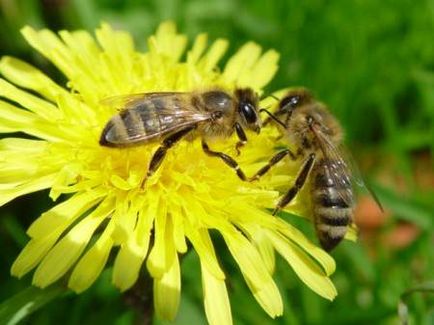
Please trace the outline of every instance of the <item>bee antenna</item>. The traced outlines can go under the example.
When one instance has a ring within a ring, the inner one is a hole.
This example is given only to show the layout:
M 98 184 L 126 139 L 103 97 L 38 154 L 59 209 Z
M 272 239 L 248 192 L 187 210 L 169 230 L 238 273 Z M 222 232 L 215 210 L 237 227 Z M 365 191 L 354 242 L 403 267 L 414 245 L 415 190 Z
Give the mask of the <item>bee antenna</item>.
M 269 95 L 269 97 L 271 97 L 277 101 L 280 101 L 280 99 L 276 96 L 273 94 Z
M 281 121 L 273 114 L 266 109 L 263 108 L 258 111 L 260 112 L 265 112 L 270 118 L 283 127 L 286 128 L 286 125 Z
M 280 99 L 276 96 L 273 94 L 269 94 L 271 95 L 266 95 L 263 97 L 261 98 L 263 99 L 269 97 L 270 97 L 276 100 L 276 101 L 280 101 Z

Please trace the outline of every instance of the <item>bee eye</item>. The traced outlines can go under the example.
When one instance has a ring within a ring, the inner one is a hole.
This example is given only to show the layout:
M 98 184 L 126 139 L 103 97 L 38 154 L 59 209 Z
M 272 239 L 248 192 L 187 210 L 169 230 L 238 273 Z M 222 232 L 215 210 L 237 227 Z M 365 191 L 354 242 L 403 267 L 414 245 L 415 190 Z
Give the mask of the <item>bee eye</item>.
M 296 107 L 300 102 L 300 96 L 292 96 L 294 97 L 290 97 L 290 102 L 288 103 L 292 106 L 290 107 Z
M 241 106 L 241 113 L 244 117 L 248 124 L 256 123 L 257 121 L 257 114 L 254 106 L 250 103 L 243 103 Z
M 280 106 L 280 109 L 285 110 L 291 110 L 297 107 L 301 102 L 301 97 L 298 95 L 291 95 L 293 96 L 288 96 L 282 99 L 279 106 Z

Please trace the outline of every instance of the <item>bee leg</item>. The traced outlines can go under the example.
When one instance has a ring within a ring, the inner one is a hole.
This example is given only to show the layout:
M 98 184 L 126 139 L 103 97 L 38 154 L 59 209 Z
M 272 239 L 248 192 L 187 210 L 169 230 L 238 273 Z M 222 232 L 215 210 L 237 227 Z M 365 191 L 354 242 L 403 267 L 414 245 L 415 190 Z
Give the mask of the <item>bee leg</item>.
M 224 153 L 220 152 L 213 151 L 209 148 L 208 144 L 204 141 L 202 141 L 202 148 L 205 153 L 210 156 L 214 157 L 218 157 L 222 159 L 228 166 L 235 170 L 237 175 L 241 180 L 245 181 L 249 181 L 249 177 L 248 179 L 245 174 L 241 169 L 238 163 L 230 156 Z
M 279 201 L 276 207 L 273 212 L 273 215 L 275 215 L 283 208 L 292 201 L 292 200 L 304 185 L 309 174 L 314 164 L 315 159 L 315 155 L 313 152 L 305 161 L 295 181 L 295 183 Z
M 248 181 L 253 181 L 257 180 L 262 176 L 268 172 L 271 168 L 273 166 L 283 159 L 285 156 L 289 156 L 292 160 L 296 160 L 296 157 L 288 148 L 277 153 L 270 159 L 268 163 L 256 172 L 253 176 L 248 179 Z
M 239 140 L 236 145 L 237 156 L 241 155 L 240 154 L 240 148 L 244 146 L 247 142 L 247 138 L 245 133 L 240 124 L 239 123 L 235 123 L 235 127 L 236 133 L 239 139 Z
M 145 178 L 141 184 L 141 188 L 144 188 L 145 183 L 147 178 L 153 175 L 160 166 L 166 154 L 168 149 L 169 149 L 187 134 L 194 129 L 194 127 L 190 127 L 181 130 L 171 135 L 164 139 L 160 147 L 156 150 L 151 159 L 147 173 Z

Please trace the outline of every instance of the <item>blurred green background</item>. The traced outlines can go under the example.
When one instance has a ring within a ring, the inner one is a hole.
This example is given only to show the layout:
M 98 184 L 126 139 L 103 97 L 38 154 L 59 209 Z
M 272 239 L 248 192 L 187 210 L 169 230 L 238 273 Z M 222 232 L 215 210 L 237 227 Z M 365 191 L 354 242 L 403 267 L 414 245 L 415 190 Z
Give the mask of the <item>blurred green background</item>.
M 273 48 L 281 52 L 280 71 L 266 90 L 270 91 L 289 86 L 306 86 L 331 107 L 346 129 L 348 144 L 386 209 L 386 214 L 380 215 L 370 201 L 362 199 L 357 213 L 361 234 L 360 243 L 344 242 L 334 252 L 338 267 L 333 279 L 340 293 L 332 304 L 320 298 L 304 287 L 284 262 L 278 261 L 276 278 L 286 306 L 284 316 L 275 320 L 270 319 L 255 302 L 230 257 L 222 255 L 222 263 L 229 274 L 229 284 L 234 324 L 395 324 L 399 322 L 397 307 L 400 298 L 407 290 L 422 284 L 427 292 L 406 295 L 410 324 L 434 324 L 434 172 L 432 154 L 434 147 L 434 0 L 343 1 L 307 0 L 240 1 L 222 0 L 203 1 L 195 0 L 114 1 L 104 0 L 0 0 L 0 54 L 17 56 L 40 67 L 54 78 L 63 83 L 61 76 L 23 41 L 18 31 L 25 24 L 54 29 L 94 29 L 102 20 L 132 33 L 139 49 L 146 49 L 146 39 L 163 19 L 174 19 L 180 30 L 192 37 L 201 32 L 207 32 L 211 39 L 225 37 L 231 41 L 231 53 L 244 42 L 254 40 L 266 48 Z M 13 299 L 0 305 L 0 315 L 6 315 L 12 303 L 18 305 L 30 297 L 37 298 L 33 307 L 28 305 L 21 311 L 37 309 L 23 324 L 133 324 L 135 318 L 123 298 L 110 284 L 110 270 L 106 271 L 97 283 L 82 295 L 64 294 L 47 304 L 50 297 L 32 289 L 23 292 L 31 280 L 30 275 L 21 280 L 10 278 L 9 267 L 27 241 L 25 231 L 30 222 L 51 205 L 46 192 L 15 200 L 1 209 L 0 228 L 1 262 L 0 269 L 0 298 L 3 302 L 15 295 Z M 176 324 L 205 324 L 198 260 L 193 252 L 183 259 L 183 286 L 181 307 Z M 310 226 L 304 221 L 293 221 L 309 235 L 314 237 Z M 55 287 L 49 292 L 54 296 L 58 294 Z

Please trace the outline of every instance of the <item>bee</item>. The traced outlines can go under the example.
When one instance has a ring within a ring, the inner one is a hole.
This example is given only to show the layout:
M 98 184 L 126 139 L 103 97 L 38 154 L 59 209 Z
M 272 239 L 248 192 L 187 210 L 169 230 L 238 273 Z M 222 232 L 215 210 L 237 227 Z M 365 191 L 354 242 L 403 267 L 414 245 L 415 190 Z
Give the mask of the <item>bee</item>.
M 310 193 L 314 226 L 320 243 L 325 250 L 330 251 L 342 240 L 353 221 L 353 211 L 354 205 L 353 184 L 364 186 L 363 180 L 358 176 L 357 171 L 346 154 L 342 151 L 343 131 L 337 120 L 328 110 L 325 105 L 316 100 L 306 88 L 298 88 L 289 91 L 280 101 L 277 111 L 273 114 L 264 109 L 260 110 L 267 113 L 270 119 L 282 127 L 290 142 L 298 149 L 294 152 L 288 149 L 280 151 L 258 172 L 257 176 L 263 175 L 275 164 L 287 156 L 292 160 L 303 160 L 302 164 L 293 186 L 282 196 L 273 212 L 273 216 L 291 202 L 306 182 L 310 182 Z M 381 207 L 377 199 L 378 206 Z
M 223 162 L 236 171 L 239 178 L 245 181 L 249 180 L 234 159 L 225 153 L 210 150 L 207 141 L 214 138 L 226 139 L 236 132 L 239 140 L 236 145 L 237 154 L 241 153 L 240 148 L 248 141 L 244 129 L 248 129 L 260 133 L 261 123 L 258 112 L 258 97 L 251 88 L 238 88 L 231 94 L 221 89 L 213 89 L 201 92 L 161 92 L 137 94 L 111 97 L 102 102 L 109 106 L 120 108 L 120 112 L 111 118 L 102 131 L 99 142 L 101 146 L 120 148 L 143 145 L 160 140 L 161 144 L 154 153 L 149 164 L 146 176 L 142 183 L 142 188 L 146 179 L 156 172 L 165 158 L 167 151 L 183 138 L 194 139 L 198 137 L 202 138 L 202 148 L 207 155 L 220 158 Z

